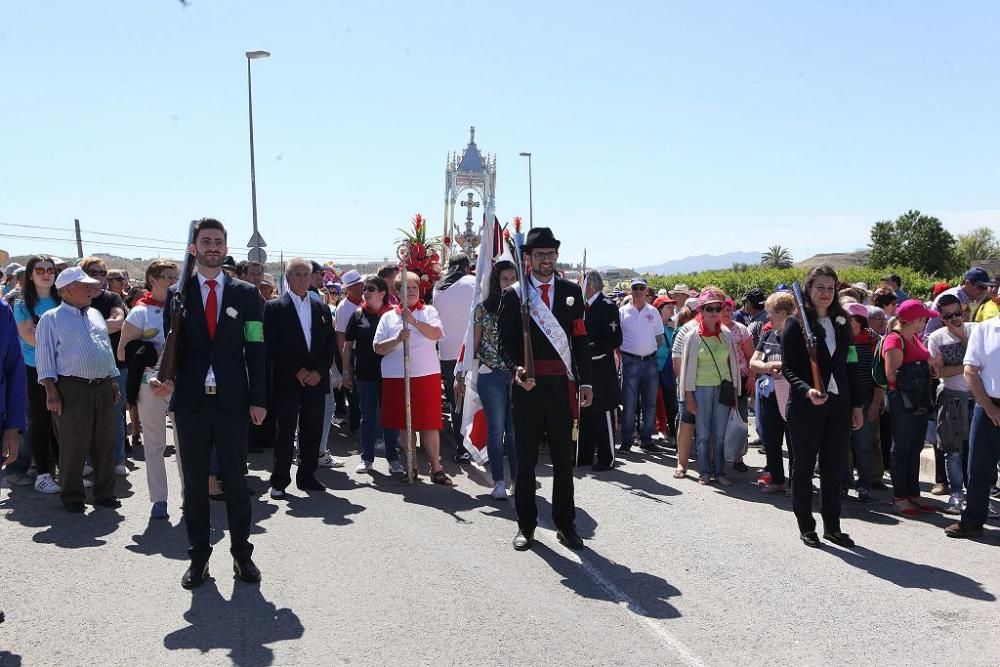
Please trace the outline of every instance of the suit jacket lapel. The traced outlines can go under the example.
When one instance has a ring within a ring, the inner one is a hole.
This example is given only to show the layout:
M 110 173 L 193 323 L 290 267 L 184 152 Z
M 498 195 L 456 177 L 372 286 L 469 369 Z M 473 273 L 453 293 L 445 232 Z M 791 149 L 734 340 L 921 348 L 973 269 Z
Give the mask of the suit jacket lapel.
M 285 302 L 286 317 L 288 318 L 288 325 L 292 330 L 296 332 L 296 338 L 299 342 L 299 346 L 303 352 L 308 352 L 308 345 L 298 316 L 297 309 L 290 292 L 285 294 L 282 298 Z M 311 298 L 307 296 L 311 303 Z
M 227 315 L 227 311 L 233 304 L 235 295 L 232 283 L 232 279 L 223 273 L 223 293 L 221 303 L 219 307 L 218 320 L 216 330 L 215 340 L 219 339 L 223 333 L 224 329 L 228 329 L 229 320 L 234 319 Z
M 189 282 L 186 288 L 188 293 L 185 296 L 185 306 L 187 313 L 193 320 L 194 324 L 206 339 L 209 340 L 209 336 L 201 290 L 201 284 L 196 273 Z

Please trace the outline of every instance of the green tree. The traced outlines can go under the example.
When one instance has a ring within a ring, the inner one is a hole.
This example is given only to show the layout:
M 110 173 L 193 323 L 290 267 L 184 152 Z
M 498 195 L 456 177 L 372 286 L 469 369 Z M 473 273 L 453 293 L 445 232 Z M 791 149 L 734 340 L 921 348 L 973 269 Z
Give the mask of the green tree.
M 911 210 L 892 221 L 878 221 L 871 229 L 870 253 L 868 263 L 871 268 L 879 269 L 897 265 L 906 266 L 916 271 L 934 276 L 949 277 L 958 270 L 960 262 L 955 237 L 945 229 L 940 220 L 932 216 L 926 216 L 915 210 Z
M 980 227 L 969 232 L 958 236 L 957 251 L 959 259 L 962 263 L 962 268 L 970 267 L 979 260 L 988 260 L 997 258 L 1000 254 L 1000 244 L 993 230 L 987 227 Z
M 793 258 L 789 250 L 779 245 L 768 247 L 767 253 L 762 254 L 760 264 L 765 267 L 781 269 L 793 267 Z

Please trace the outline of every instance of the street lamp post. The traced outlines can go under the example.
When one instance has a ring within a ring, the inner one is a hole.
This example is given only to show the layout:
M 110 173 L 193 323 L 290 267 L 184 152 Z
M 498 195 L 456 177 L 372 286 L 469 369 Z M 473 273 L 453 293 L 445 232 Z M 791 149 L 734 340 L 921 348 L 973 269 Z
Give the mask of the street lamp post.
M 532 181 L 532 153 L 528 152 L 521 152 L 520 156 L 528 158 L 529 176 L 529 229 L 533 229 L 533 204 Z
M 263 249 L 266 245 L 258 230 L 257 203 L 256 195 L 254 141 L 253 126 L 252 84 L 251 73 L 251 61 L 270 57 L 270 52 L 257 50 L 245 52 L 247 60 L 249 128 L 252 213 L 253 234 L 248 244 L 251 249 L 247 256 L 249 260 L 263 265 L 266 261 L 266 253 Z

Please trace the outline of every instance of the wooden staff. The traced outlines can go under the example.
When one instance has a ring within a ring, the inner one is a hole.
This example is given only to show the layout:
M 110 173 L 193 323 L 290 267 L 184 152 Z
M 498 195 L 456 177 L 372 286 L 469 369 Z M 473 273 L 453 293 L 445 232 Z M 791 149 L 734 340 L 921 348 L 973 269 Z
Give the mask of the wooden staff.
M 404 393 L 406 428 L 407 434 L 408 482 L 413 483 L 415 479 L 415 466 L 416 462 L 415 445 L 415 435 L 412 425 L 409 330 L 407 318 L 411 311 L 408 305 L 408 286 L 406 262 L 410 255 L 409 243 L 403 243 L 398 247 L 397 254 L 400 260 L 399 268 L 402 279 L 401 309 L 403 338 Z

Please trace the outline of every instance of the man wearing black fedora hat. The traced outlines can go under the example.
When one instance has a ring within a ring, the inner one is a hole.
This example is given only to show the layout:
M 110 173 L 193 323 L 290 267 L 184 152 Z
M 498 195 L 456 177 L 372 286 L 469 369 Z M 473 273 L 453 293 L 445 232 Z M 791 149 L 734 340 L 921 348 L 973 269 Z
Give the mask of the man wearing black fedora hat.
M 583 542 L 574 528 L 575 512 L 573 482 L 573 463 L 575 452 L 572 433 L 577 406 L 588 407 L 593 401 L 590 355 L 584 316 L 584 299 L 580 286 L 554 275 L 560 243 L 549 228 L 539 227 L 529 231 L 523 249 L 525 284 L 511 286 L 502 294 L 499 312 L 500 347 L 515 370 L 515 384 L 513 388 L 513 415 L 518 462 L 515 498 L 519 528 L 513 543 L 516 550 L 530 549 L 537 520 L 535 485 L 539 442 L 543 437 L 548 441 L 553 467 L 553 486 L 552 511 L 559 541 L 573 549 L 583 548 Z M 531 314 L 529 325 L 535 372 L 533 378 L 526 375 L 521 311 L 522 295 L 526 298 Z

